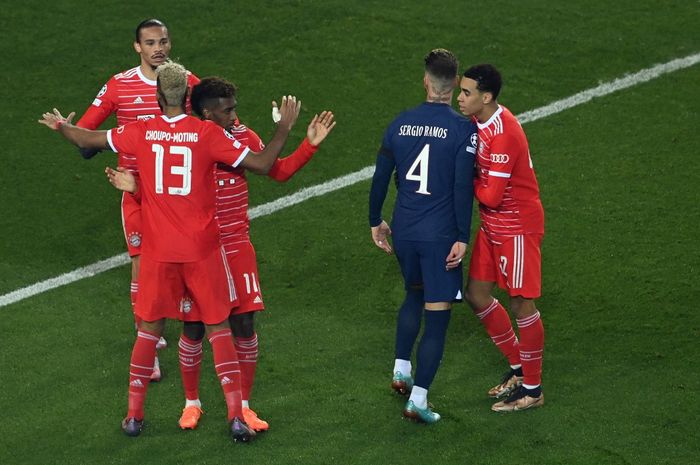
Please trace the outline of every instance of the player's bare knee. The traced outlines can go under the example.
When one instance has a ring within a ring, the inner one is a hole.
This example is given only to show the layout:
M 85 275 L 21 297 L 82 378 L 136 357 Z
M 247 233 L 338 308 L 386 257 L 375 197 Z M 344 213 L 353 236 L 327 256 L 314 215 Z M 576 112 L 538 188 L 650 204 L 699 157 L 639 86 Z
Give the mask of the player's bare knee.
M 537 311 L 534 299 L 527 299 L 521 296 L 513 296 L 510 300 L 510 308 L 512 313 L 516 318 L 520 319 L 528 317 L 534 315 Z
M 230 329 L 229 321 L 230 320 L 226 319 L 220 323 L 216 324 L 205 324 L 205 332 L 207 336 L 209 336 L 213 333 L 223 330 Z
M 239 314 L 230 316 L 229 321 L 234 337 L 247 338 L 251 338 L 255 334 L 254 325 L 254 312 L 249 312 L 247 313 Z
M 132 281 L 137 281 L 139 276 L 140 257 L 141 256 L 138 255 L 131 257 L 132 263 Z
M 491 288 L 484 286 L 479 283 L 469 282 L 466 287 L 465 296 L 466 300 L 474 311 L 482 310 L 492 304 L 494 298 L 491 294 Z
M 425 310 L 432 311 L 439 311 L 450 310 L 451 308 L 451 303 L 449 302 L 426 302 L 425 305 Z
M 141 330 L 159 336 L 161 336 L 164 330 L 165 324 L 165 319 L 162 319 L 150 322 L 146 321 L 141 321 L 139 324 L 139 330 Z
M 183 334 L 189 339 L 194 341 L 198 341 L 204 338 L 205 331 L 205 327 L 203 323 L 199 322 L 184 322 L 183 327 Z

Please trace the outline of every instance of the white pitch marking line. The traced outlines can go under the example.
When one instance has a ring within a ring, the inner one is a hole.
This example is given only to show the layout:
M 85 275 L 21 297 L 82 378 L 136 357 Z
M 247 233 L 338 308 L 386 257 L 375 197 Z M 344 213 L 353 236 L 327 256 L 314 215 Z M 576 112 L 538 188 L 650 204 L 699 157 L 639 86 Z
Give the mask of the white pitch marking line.
M 517 115 L 518 120 L 523 124 L 544 118 L 590 101 L 594 98 L 604 96 L 657 78 L 663 75 L 693 66 L 700 62 L 700 52 L 686 57 L 672 60 L 666 63 L 656 65 L 586 90 L 536 109 Z M 0 296 L 0 308 L 36 295 L 101 273 L 129 263 L 128 254 L 123 253 L 55 277 L 22 288 Z M 265 216 L 315 197 L 321 196 L 371 178 L 374 171 L 374 166 L 369 166 L 360 170 L 315 186 L 303 189 L 293 194 L 253 208 L 249 210 L 249 218 L 255 218 Z

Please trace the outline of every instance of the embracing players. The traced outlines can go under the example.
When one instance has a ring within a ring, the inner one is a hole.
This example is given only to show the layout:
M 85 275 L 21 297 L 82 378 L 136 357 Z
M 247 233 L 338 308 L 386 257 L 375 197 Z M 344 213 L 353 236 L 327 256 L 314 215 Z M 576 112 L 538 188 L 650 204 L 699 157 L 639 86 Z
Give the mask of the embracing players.
M 157 68 L 157 98 L 163 114 L 155 118 L 135 122 L 107 131 L 91 131 L 70 125 L 72 114 L 65 118 L 57 111 L 44 114 L 40 122 L 59 132 L 71 142 L 85 148 L 105 149 L 134 154 L 140 174 L 137 194 L 142 198 L 144 224 L 141 291 L 136 303 L 136 313 L 141 319 L 131 359 L 128 412 L 121 425 L 126 435 L 135 436 L 140 435 L 144 421 L 144 403 L 158 340 L 163 330 L 166 318 L 180 318 L 179 305 L 186 291 L 198 305 L 198 319 L 205 323 L 207 335 L 212 346 L 216 371 L 225 395 L 232 438 L 236 441 L 250 441 L 256 434 L 242 419 L 240 371 L 228 321 L 231 307 L 235 305 L 235 291 L 220 242 L 215 216 L 215 199 L 214 166 L 216 162 L 262 171 L 269 170 L 284 146 L 287 136 L 298 116 L 300 104 L 294 97 L 284 98 L 280 110 L 282 118 L 272 139 L 265 149 L 256 154 L 214 123 L 187 116 L 184 108 L 188 89 L 188 72 L 178 63 L 166 63 Z M 115 183 L 114 171 L 108 170 L 111 180 Z
M 156 68 L 167 61 L 171 48 L 169 32 L 165 24 L 157 19 L 148 19 L 141 22 L 136 28 L 133 46 L 140 58 L 140 65 L 115 75 L 104 85 L 76 125 L 88 129 L 97 129 L 112 113 L 116 114 L 117 122 L 119 126 L 135 121 L 153 118 L 162 114 L 156 98 Z M 139 263 L 143 234 L 141 212 L 141 205 L 125 192 L 122 196 L 121 208 L 123 229 L 128 251 L 132 261 L 131 294 L 132 309 L 135 303 L 138 291 Z M 118 155 L 118 166 L 126 168 L 137 174 L 136 157 L 121 151 Z M 157 357 L 152 376 L 152 381 L 161 380 L 160 368 Z M 81 148 L 80 152 L 86 159 L 94 156 L 99 150 Z M 190 89 L 200 80 L 188 71 L 188 86 Z M 165 346 L 165 340 L 160 338 L 159 349 Z
M 268 430 L 269 424 L 259 418 L 249 405 L 250 394 L 254 383 L 258 354 L 258 337 L 255 331 L 254 318 L 255 313 L 264 309 L 257 265 L 256 254 L 249 235 L 250 226 L 248 214 L 248 186 L 244 166 L 234 167 L 218 163 L 216 171 L 216 214 L 223 246 L 239 299 L 239 305 L 232 309 L 229 320 L 233 334 L 241 371 L 243 417 L 248 425 L 257 431 Z M 263 151 L 264 145 L 258 135 L 251 129 L 240 123 L 236 111 L 237 102 L 235 85 L 219 77 L 209 77 L 202 80 L 193 90 L 191 98 L 193 112 L 203 119 L 212 121 L 228 131 L 238 140 L 255 151 Z M 185 322 L 179 345 L 179 357 L 186 402 L 179 424 L 184 429 L 192 429 L 196 427 L 202 412 L 198 389 L 204 327 L 199 322 Z M 288 180 L 310 160 L 318 147 L 335 125 L 332 112 L 323 112 L 313 118 L 307 129 L 307 137 L 291 155 L 276 160 L 269 171 L 249 169 L 253 173 L 266 175 L 280 182 Z M 182 311 L 190 311 L 195 306 L 186 300 Z

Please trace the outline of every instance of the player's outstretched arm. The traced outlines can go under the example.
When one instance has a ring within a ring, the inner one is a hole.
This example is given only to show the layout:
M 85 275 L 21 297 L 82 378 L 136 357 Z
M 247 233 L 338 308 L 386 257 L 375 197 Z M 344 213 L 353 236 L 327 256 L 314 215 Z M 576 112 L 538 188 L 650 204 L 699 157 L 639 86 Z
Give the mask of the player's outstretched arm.
M 296 122 L 301 108 L 301 101 L 290 95 L 282 98 L 282 103 L 279 110 L 281 117 L 276 131 L 271 140 L 261 152 L 245 157 L 240 165 L 254 173 L 259 174 L 267 174 L 284 147 L 289 133 Z
M 60 133 L 68 140 L 72 143 L 82 148 L 105 149 L 109 148 L 107 137 L 107 131 L 96 131 L 80 128 L 71 124 L 72 119 L 75 115 L 75 112 L 71 112 L 68 117 L 64 117 L 58 109 L 54 108 L 52 113 L 46 112 L 38 122 Z
M 316 114 L 307 128 L 307 137 L 291 155 L 276 160 L 268 173 L 269 177 L 279 182 L 286 182 L 310 161 L 318 146 L 328 135 L 335 125 L 334 117 L 331 111 L 323 111 L 320 116 Z
M 377 226 L 371 227 L 371 232 L 372 238 L 376 246 L 383 250 L 388 254 L 392 254 L 392 248 L 388 241 L 388 238 L 391 234 L 391 230 L 387 223 L 383 221 Z
M 110 183 L 119 190 L 135 194 L 138 190 L 138 184 L 134 176 L 130 171 L 123 167 L 118 167 L 116 171 L 110 167 L 106 167 L 105 172 Z

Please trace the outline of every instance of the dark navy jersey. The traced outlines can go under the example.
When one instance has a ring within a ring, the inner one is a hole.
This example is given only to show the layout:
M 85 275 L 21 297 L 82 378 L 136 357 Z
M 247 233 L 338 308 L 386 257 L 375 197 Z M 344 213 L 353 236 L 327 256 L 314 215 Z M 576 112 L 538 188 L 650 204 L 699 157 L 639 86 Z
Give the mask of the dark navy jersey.
M 425 102 L 417 107 L 402 113 L 390 124 L 385 134 L 378 156 L 370 194 L 370 226 L 376 226 L 382 222 L 381 212 L 392 173 L 395 172 L 397 194 L 392 223 L 392 234 L 395 239 L 425 241 L 451 240 L 469 242 L 472 211 L 474 161 L 477 143 L 477 127 L 472 121 L 457 113 L 448 104 Z

